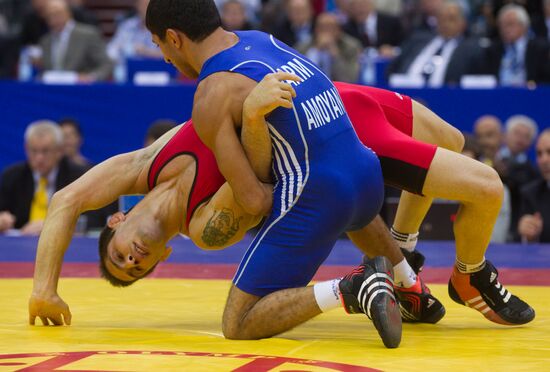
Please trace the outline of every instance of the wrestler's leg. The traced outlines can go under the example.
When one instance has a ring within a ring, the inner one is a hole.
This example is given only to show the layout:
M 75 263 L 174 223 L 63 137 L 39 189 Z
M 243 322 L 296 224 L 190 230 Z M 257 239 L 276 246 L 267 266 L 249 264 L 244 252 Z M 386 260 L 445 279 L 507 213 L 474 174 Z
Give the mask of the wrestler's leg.
M 291 329 L 321 313 L 320 309 L 317 304 L 312 286 L 297 288 L 291 288 L 277 291 L 262 297 L 255 296 L 247 293 L 232 285 L 227 300 L 223 315 L 222 326 L 224 336 L 229 339 L 256 339 L 270 337 Z
M 428 109 L 413 101 L 413 137 L 422 141 L 433 143 L 447 148 L 439 148 L 434 156 L 423 187 L 423 197 L 403 192 L 394 225 L 395 230 L 404 233 L 413 233 L 417 232 L 431 202 L 431 198 L 436 197 L 460 201 L 461 205 L 454 226 L 455 235 L 457 243 L 457 258 L 464 263 L 478 263 L 482 260 L 489 241 L 493 226 L 499 212 L 502 198 L 502 184 L 496 172 L 489 167 L 456 153 L 460 151 L 463 145 L 463 138 L 460 132 L 448 124 Z
M 424 184 L 423 193 L 428 196 L 460 201 L 461 204 L 454 223 L 454 229 L 457 251 L 457 259 L 462 262 L 468 264 L 480 263 L 483 259 L 485 251 L 488 245 L 493 227 L 500 210 L 503 194 L 503 185 L 496 171 L 488 166 L 475 160 L 445 149 L 438 148 L 429 170 Z
M 498 273 L 492 264 L 483 258 L 489 243 L 492 230 L 501 206 L 503 194 L 503 185 L 495 170 L 486 165 L 456 153 L 462 149 L 463 141 L 462 136 L 452 130 L 432 112 L 418 104 L 413 104 L 414 116 L 413 137 L 440 145 L 431 163 L 421 192 L 428 197 L 438 197 L 459 201 L 461 204 L 454 225 L 454 231 L 456 240 L 457 260 L 449 284 L 449 294 L 454 301 L 471 307 L 479 311 L 489 320 L 502 324 L 526 324 L 536 317 L 534 310 L 525 302 L 513 295 L 498 282 Z M 408 227 L 412 233 L 418 231 L 419 224 Z
M 386 225 L 380 216 L 377 216 L 371 223 L 359 230 L 347 232 L 347 234 L 351 241 L 365 254 L 369 257 L 386 256 L 394 266 L 401 262 L 404 258 L 395 240 L 391 236 L 389 231 Z
M 420 141 L 429 143 L 458 153 L 462 150 L 464 143 L 464 138 L 461 132 L 446 122 L 426 107 L 412 100 L 413 120 L 413 130 L 412 137 Z M 424 192 L 424 196 L 417 195 L 403 191 L 401 196 L 393 226 L 396 231 L 405 234 L 413 234 L 418 232 L 421 224 L 425 217 L 431 205 L 434 196 L 441 197 L 440 195 L 429 195 Z

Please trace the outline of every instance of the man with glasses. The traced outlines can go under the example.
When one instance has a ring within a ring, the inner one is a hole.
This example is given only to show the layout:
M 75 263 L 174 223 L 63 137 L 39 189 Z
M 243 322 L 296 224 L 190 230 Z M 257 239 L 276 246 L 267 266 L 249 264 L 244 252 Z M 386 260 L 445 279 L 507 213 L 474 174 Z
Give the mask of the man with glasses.
M 85 172 L 85 168 L 77 165 L 64 158 L 62 153 L 63 135 L 58 125 L 50 121 L 42 120 L 31 123 L 27 128 L 24 136 L 27 161 L 14 164 L 7 167 L 2 173 L 0 180 L 0 232 L 12 229 L 20 229 L 21 233 L 27 235 L 37 235 L 41 232 L 49 201 L 54 192 L 64 187 L 79 177 Z

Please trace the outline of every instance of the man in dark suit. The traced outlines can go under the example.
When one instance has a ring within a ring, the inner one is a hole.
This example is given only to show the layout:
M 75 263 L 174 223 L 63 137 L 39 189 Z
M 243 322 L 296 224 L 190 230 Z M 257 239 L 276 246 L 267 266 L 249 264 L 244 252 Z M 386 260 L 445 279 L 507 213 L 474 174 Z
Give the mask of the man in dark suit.
M 358 39 L 364 47 L 373 47 L 377 49 L 381 49 L 381 53 L 390 56 L 386 51 L 391 50 L 389 47 L 397 47 L 403 41 L 403 28 L 399 18 L 381 13 L 376 12 L 373 0 L 351 0 L 349 7 L 350 18 L 344 26 L 343 30 L 348 34 Z
M 550 189 L 549 185 L 550 179 L 550 129 L 545 129 L 540 135 L 537 141 L 536 148 L 537 164 L 542 177 L 524 186 L 521 191 L 521 215 L 518 226 L 518 232 L 523 242 L 539 242 L 550 243 Z
M 529 39 L 528 33 L 530 21 L 526 10 L 520 6 L 511 4 L 503 7 L 498 14 L 498 24 L 500 39 L 492 43 L 485 51 L 485 57 L 481 69 L 483 73 L 494 75 L 502 86 L 525 86 L 528 82 L 543 83 L 550 82 L 550 48 L 548 42 L 542 39 Z
M 27 161 L 8 166 L 2 173 L 0 180 L 0 232 L 10 229 L 20 229 L 22 234 L 35 235 L 40 233 L 47 208 L 53 194 L 83 175 L 88 168 L 77 164 L 71 161 L 63 155 L 63 133 L 61 129 L 56 123 L 44 120 L 31 123 L 27 128 L 25 134 L 25 150 L 27 157 Z M 83 219 L 82 230 L 86 230 L 103 227 L 108 216 L 118 210 L 115 203 L 104 208 L 86 213 Z
M 458 3 L 448 2 L 439 7 L 437 27 L 438 32 L 435 36 L 429 33 L 421 32 L 416 33 L 402 45 L 401 54 L 389 65 L 387 73 L 390 75 L 395 73 L 408 75 L 414 78 L 423 78 L 427 86 L 438 87 L 447 84 L 458 84 L 463 75 L 474 73 L 481 53 L 481 49 L 477 40 L 469 39 L 464 36 L 467 24 L 463 10 Z
M 106 47 L 98 30 L 94 27 L 78 23 L 74 21 L 69 7 L 64 0 L 50 0 L 46 9 L 46 20 L 50 29 L 49 33 L 41 39 L 40 44 L 42 50 L 41 67 L 42 71 L 54 70 L 73 71 L 78 73 L 80 81 L 86 82 L 109 79 L 112 71 L 112 63 L 106 52 Z
M 4 171 L 0 179 L 0 232 L 12 228 L 21 229 L 21 233 L 34 235 L 40 233 L 47 205 L 53 193 L 75 180 L 85 172 L 85 168 L 78 166 L 62 156 L 63 135 L 57 124 L 49 121 L 40 121 L 30 124 L 27 128 L 25 134 L 25 149 L 28 161 L 9 166 Z M 38 195 L 41 191 L 43 195 Z

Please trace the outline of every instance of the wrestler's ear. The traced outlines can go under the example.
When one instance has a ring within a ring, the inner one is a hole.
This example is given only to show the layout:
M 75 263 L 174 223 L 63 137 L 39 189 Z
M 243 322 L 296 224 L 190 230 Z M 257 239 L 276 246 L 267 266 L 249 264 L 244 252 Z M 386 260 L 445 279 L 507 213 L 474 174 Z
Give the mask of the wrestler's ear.
M 168 246 L 166 246 L 165 250 L 162 255 L 160 259 L 160 261 L 164 261 L 168 259 L 172 252 L 172 247 Z
M 112 229 L 113 228 L 114 228 L 126 219 L 126 215 L 120 211 L 115 213 L 108 219 L 107 226 Z
M 170 28 L 166 30 L 166 41 L 173 47 L 177 49 L 180 49 L 183 43 L 182 36 L 179 32 L 174 29 Z

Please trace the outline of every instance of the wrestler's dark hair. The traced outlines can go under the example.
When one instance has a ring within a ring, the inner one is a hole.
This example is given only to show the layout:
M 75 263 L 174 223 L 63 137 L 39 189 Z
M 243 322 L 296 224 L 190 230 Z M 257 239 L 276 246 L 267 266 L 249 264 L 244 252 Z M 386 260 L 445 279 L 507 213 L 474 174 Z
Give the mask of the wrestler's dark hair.
M 151 0 L 148 5 L 145 22 L 147 27 L 151 33 L 164 40 L 167 29 L 174 29 L 183 33 L 191 40 L 195 42 L 199 42 L 203 40 L 215 31 L 221 24 L 221 18 L 215 4 L 214 0 Z
M 125 287 L 129 286 L 135 282 L 139 279 L 137 279 L 130 281 L 126 281 L 119 279 L 110 273 L 105 263 L 107 255 L 107 248 L 115 233 L 115 229 L 110 228 L 108 225 L 105 225 L 99 237 L 99 267 L 101 276 L 109 282 L 112 286 L 119 287 Z M 158 261 L 154 266 L 145 273 L 140 279 L 149 275 L 153 272 L 156 267 L 158 263 Z

